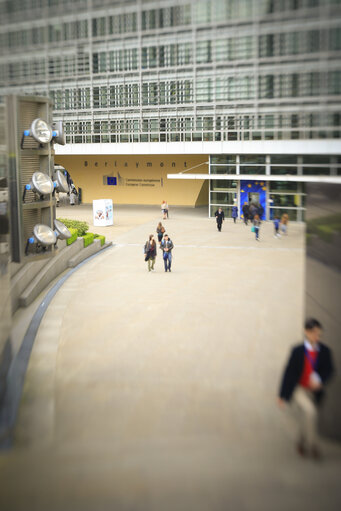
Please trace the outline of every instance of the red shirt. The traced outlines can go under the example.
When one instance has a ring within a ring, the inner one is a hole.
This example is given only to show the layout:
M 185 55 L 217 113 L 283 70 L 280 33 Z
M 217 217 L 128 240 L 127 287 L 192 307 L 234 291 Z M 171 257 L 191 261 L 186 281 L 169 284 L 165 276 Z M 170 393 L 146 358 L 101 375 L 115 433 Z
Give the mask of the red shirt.
M 303 369 L 300 380 L 299 379 L 299 384 L 304 387 L 309 387 L 309 383 L 310 377 L 314 369 L 313 365 L 314 365 L 317 359 L 318 353 L 318 351 L 313 351 L 309 350 L 308 352 L 309 354 L 309 358 L 305 352 L 304 360 L 304 364 Z

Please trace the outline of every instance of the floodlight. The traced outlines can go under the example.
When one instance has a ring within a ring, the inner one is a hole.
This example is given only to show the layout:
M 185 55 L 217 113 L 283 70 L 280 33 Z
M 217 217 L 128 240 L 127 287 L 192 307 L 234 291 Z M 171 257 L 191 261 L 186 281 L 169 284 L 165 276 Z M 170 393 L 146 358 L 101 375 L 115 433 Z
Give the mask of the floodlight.
M 62 240 L 65 240 L 71 237 L 71 234 L 69 230 L 63 223 L 56 219 L 54 221 L 55 231 L 56 237 Z
M 37 118 L 32 122 L 31 127 L 31 136 L 38 142 L 42 144 L 44 144 L 49 143 L 52 139 L 53 134 L 52 131 L 51 127 L 47 124 L 47 122 L 39 118 Z
M 37 248 L 42 247 L 44 251 L 48 247 L 55 244 L 57 240 L 56 234 L 49 226 L 42 224 L 36 224 L 33 229 L 33 235 L 27 241 L 25 252 L 27 256 L 29 245 L 36 243 Z
M 26 190 L 30 190 L 40 195 L 41 196 L 52 193 L 54 189 L 54 185 L 50 177 L 46 174 L 38 171 L 33 174 L 31 180 L 30 184 L 25 185 L 23 196 L 23 201 L 25 200 Z
M 53 182 L 55 190 L 59 192 L 63 192 L 68 193 L 69 189 L 67 181 L 62 171 L 60 170 L 56 170 L 55 173 L 54 180 Z
M 53 137 L 53 142 L 57 143 L 61 145 L 65 145 L 66 141 L 65 139 L 65 135 L 62 121 L 56 121 L 52 123 Z
M 33 230 L 33 233 L 37 241 L 43 246 L 49 246 L 55 243 L 56 241 L 56 235 L 54 231 L 48 226 L 43 224 L 36 224 Z
M 47 122 L 40 118 L 36 118 L 32 123 L 30 129 L 25 129 L 23 132 L 21 142 L 21 149 L 25 149 L 24 148 L 25 137 L 31 136 L 41 145 L 50 143 L 52 139 L 53 142 L 62 145 L 66 143 L 64 130 L 62 121 L 57 121 L 53 122 L 51 127 Z

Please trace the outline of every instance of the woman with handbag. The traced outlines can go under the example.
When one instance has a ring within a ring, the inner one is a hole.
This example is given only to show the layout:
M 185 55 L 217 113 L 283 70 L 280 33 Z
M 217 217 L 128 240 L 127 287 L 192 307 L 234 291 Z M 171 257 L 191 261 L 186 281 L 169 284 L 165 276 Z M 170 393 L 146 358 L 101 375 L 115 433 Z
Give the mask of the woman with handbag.
M 148 271 L 154 270 L 155 261 L 157 253 L 156 243 L 153 234 L 149 235 L 149 239 L 146 243 L 144 247 L 144 249 L 145 261 L 148 262 Z
M 164 234 L 165 232 L 165 228 L 163 227 L 161 222 L 159 222 L 157 227 L 156 230 L 158 237 L 158 241 L 160 246 L 161 246 L 161 242 Z
M 253 233 L 254 231 L 255 233 L 255 238 L 258 242 L 259 240 L 259 233 L 261 222 L 260 218 L 258 214 L 255 214 L 254 218 L 253 219 L 253 224 L 251 229 Z

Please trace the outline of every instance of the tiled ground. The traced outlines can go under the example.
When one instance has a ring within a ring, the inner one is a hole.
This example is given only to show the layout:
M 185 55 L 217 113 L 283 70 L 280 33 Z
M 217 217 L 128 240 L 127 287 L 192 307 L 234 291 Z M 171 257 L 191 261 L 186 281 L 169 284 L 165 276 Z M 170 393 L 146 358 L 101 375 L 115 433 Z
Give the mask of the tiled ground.
M 319 465 L 309 460 L 298 459 L 293 448 L 295 432 L 291 416 L 276 409 L 276 396 L 281 372 L 291 345 L 300 339 L 304 310 L 304 234 L 302 225 L 291 225 L 287 238 L 274 239 L 271 224 L 262 224 L 260 243 L 255 241 L 249 227 L 226 221 L 221 233 L 217 232 L 214 220 L 206 218 L 206 210 L 173 209 L 165 225 L 175 245 L 172 273 L 165 273 L 159 253 L 155 273 L 148 273 L 142 247 L 159 220 L 159 207 L 122 207 L 115 208 L 115 226 L 95 230 L 106 235 L 116 245 L 91 261 L 69 278 L 54 298 L 39 329 L 30 361 L 18 420 L 15 447 L 0 457 L 0 508 L 5 510 L 142 511 L 311 510 L 336 510 L 340 501 L 341 447 L 324 441 L 325 461 Z M 60 214 L 91 221 L 91 210 L 86 206 L 60 209 Z

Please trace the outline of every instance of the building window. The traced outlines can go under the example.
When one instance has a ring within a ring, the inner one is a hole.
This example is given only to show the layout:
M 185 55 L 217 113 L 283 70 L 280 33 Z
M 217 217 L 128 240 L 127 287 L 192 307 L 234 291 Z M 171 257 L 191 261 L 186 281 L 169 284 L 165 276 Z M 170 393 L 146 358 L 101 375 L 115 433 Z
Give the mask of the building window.
M 92 19 L 92 33 L 93 37 L 104 36 L 105 36 L 107 32 L 106 27 L 106 18 L 104 17 L 100 17 L 102 18 L 98 18 Z
M 292 167 L 280 166 L 274 167 L 276 166 L 272 166 L 271 169 L 271 175 L 297 175 L 297 167 Z
M 213 174 L 236 174 L 236 166 L 226 165 L 211 165 L 210 168 L 210 173 Z
M 341 28 L 337 27 L 338 28 L 331 28 L 329 31 L 329 50 L 334 51 L 340 51 L 341 49 Z
M 212 82 L 211 78 L 202 78 L 197 80 L 196 87 L 196 98 L 197 102 L 210 102 L 213 100 L 212 95 Z
M 193 4 L 194 12 L 194 22 L 198 24 L 200 24 L 207 23 L 211 21 L 211 2 L 208 0 L 198 0 Z
M 201 41 L 197 42 L 196 53 L 196 62 L 199 63 L 207 63 L 212 62 L 211 43 L 211 41 L 207 40 L 209 41 Z
M 259 97 L 262 98 L 273 98 L 274 96 L 274 76 L 272 75 L 267 75 L 263 76 L 260 76 L 258 82 L 259 80 Z
M 331 95 L 340 95 L 341 93 L 341 70 L 336 70 L 338 71 L 332 71 L 328 73 L 328 94 Z
M 289 192 L 298 191 L 298 184 L 297 182 L 277 181 L 270 181 L 269 183 L 269 187 L 270 191 L 278 191 Z

